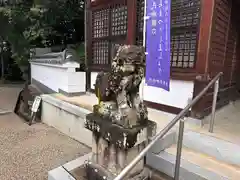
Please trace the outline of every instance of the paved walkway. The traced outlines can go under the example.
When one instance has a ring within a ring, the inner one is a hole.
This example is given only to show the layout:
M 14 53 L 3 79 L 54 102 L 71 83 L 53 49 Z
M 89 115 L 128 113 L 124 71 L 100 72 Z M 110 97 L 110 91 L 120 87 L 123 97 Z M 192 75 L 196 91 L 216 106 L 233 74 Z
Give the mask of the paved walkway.
M 216 116 L 214 126 L 214 133 L 212 134 L 208 134 L 209 124 L 211 116 L 206 117 L 204 120 L 205 120 L 205 124 L 203 128 L 198 130 L 202 133 L 211 135 L 237 144 L 240 145 L 240 100 L 236 100 L 238 101 L 233 102 L 226 106 L 216 111 Z
M 76 158 L 90 151 L 89 149 L 76 141 L 62 134 L 55 129 L 42 124 L 35 124 L 30 127 L 21 119 L 13 113 L 1 115 L 0 116 L 0 180 L 43 180 L 47 179 L 47 172 L 50 170 Z M 0 108 L 6 110 L 13 110 L 19 89 L 15 87 L 7 88 L 0 87 Z

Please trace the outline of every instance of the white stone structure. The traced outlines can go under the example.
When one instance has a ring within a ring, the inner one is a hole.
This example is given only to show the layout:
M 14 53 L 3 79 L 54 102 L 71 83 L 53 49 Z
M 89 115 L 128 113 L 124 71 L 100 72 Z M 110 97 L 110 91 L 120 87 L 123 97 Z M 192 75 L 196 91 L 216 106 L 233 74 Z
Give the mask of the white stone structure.
M 36 85 L 38 87 L 45 93 L 50 93 L 59 92 L 65 95 L 69 96 L 74 95 L 78 95 L 85 92 L 86 81 L 86 77 L 85 72 L 78 72 L 75 70 L 81 66 L 76 60 L 77 57 L 71 52 L 67 50 L 59 53 L 48 53 L 40 55 L 38 54 L 33 57 L 30 61 L 31 67 L 31 83 Z

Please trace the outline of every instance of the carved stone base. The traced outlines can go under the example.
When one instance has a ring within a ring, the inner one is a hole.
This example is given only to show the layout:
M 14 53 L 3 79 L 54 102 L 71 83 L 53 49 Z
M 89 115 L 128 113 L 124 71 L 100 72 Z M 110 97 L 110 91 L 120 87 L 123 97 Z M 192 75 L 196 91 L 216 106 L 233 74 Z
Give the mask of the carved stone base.
M 114 175 L 117 175 L 143 150 L 147 143 L 145 142 L 138 144 L 135 146 L 127 150 L 116 148 L 114 145 L 108 144 L 108 142 L 101 138 L 97 143 L 94 138 L 93 146 L 92 153 L 93 151 L 92 162 L 97 164 L 106 169 L 108 169 L 108 171 Z M 144 159 L 142 159 L 133 169 L 130 173 L 130 175 L 134 175 L 139 173 L 143 170 L 144 166 Z
M 118 148 L 127 150 L 131 148 L 136 145 L 148 140 L 148 139 L 156 134 L 156 123 L 152 121 L 148 120 L 145 122 L 132 128 L 125 128 L 119 125 L 113 123 L 106 118 L 104 118 L 95 113 L 91 113 L 86 116 L 86 120 L 85 125 L 86 128 L 93 132 L 93 134 L 96 138 L 97 142 L 100 138 L 102 138 L 108 142 L 108 143 L 113 144 Z
M 101 117 L 93 113 L 86 116 L 86 128 L 93 132 L 92 154 L 92 164 L 96 164 L 97 167 L 101 167 L 106 172 L 108 172 L 109 176 L 117 176 L 137 155 L 145 148 L 148 143 L 149 138 L 155 135 L 156 131 L 156 122 L 148 121 L 144 124 L 139 125 L 133 128 L 128 129 L 118 125 L 114 124 L 110 121 Z M 143 172 L 144 168 L 144 158 L 129 172 L 127 180 L 133 178 L 133 179 Z

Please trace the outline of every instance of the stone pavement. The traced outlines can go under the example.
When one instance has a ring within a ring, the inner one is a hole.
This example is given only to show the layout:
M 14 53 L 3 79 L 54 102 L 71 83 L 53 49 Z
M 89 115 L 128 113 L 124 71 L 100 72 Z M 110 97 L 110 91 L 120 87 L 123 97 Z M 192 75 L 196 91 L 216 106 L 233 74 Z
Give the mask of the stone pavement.
M 206 117 L 204 120 L 204 127 L 200 129 L 201 128 L 199 128 L 195 130 L 199 132 L 210 136 L 214 136 L 220 139 L 234 143 L 240 145 L 240 99 L 236 101 L 231 103 L 227 105 L 216 111 L 216 115 L 214 123 L 214 133 L 212 134 L 208 133 L 210 118 L 211 120 L 211 116 Z
M 89 152 L 89 148 L 66 136 L 59 132 L 55 129 L 40 123 L 29 126 L 20 118 L 13 113 L 2 115 L 0 114 L 0 180 L 43 180 L 47 179 L 47 172 L 52 169 L 57 167 L 82 155 Z M 18 93 L 21 89 L 17 87 L 0 87 L 0 109 L 13 111 Z

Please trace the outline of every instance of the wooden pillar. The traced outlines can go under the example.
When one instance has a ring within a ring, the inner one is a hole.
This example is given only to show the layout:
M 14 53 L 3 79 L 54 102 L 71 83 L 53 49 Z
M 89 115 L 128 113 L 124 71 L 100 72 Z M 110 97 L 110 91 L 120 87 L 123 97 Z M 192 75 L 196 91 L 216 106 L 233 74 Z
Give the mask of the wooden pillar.
M 85 3 L 85 62 L 86 80 L 86 91 L 89 91 L 91 88 L 91 72 L 89 66 L 90 68 L 92 57 L 92 25 L 92 21 L 91 4 L 91 0 L 86 0 Z
M 196 70 L 197 74 L 203 76 L 207 74 L 208 72 L 209 53 L 210 49 L 211 36 L 212 26 L 214 7 L 215 0 L 201 0 L 201 14 L 199 26 L 198 48 L 198 49 L 196 65 Z
M 208 81 L 209 73 L 209 55 L 211 50 L 210 48 L 212 29 L 213 20 L 214 16 L 214 10 L 215 0 L 201 0 L 201 11 L 200 16 L 201 14 L 199 25 L 198 44 L 198 48 L 196 66 L 196 71 L 197 75 L 196 79 L 194 83 L 194 90 L 193 95 L 194 97 L 204 88 Z M 204 96 L 192 109 L 192 115 L 196 117 L 201 118 L 202 116 L 201 114 L 203 110 L 205 105 L 205 103 Z
M 136 32 L 137 16 L 137 0 L 129 0 L 127 1 L 128 13 L 128 23 L 127 27 L 128 25 L 127 36 L 127 44 L 135 44 L 136 38 Z

